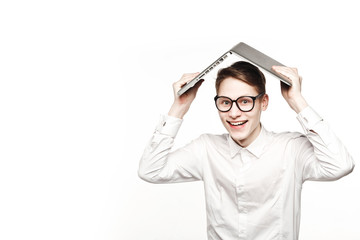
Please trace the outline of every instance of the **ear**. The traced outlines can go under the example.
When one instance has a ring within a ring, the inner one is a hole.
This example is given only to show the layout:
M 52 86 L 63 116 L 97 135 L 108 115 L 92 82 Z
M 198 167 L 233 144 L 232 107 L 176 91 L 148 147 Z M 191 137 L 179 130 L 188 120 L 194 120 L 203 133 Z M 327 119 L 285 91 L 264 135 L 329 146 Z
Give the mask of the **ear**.
M 262 97 L 261 101 L 261 105 L 262 111 L 265 111 L 267 109 L 269 102 L 269 98 L 268 94 L 266 94 Z

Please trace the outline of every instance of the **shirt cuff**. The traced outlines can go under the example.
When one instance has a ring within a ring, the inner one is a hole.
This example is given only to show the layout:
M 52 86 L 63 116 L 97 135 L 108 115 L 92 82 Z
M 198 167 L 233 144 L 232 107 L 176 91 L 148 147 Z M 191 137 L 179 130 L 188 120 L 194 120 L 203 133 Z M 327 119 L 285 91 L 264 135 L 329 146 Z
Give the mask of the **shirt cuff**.
M 179 130 L 183 120 L 179 118 L 177 118 L 170 116 L 166 115 L 162 115 L 160 120 L 156 128 L 155 132 L 161 134 L 169 136 L 175 138 L 177 134 L 178 130 Z
M 318 113 L 309 106 L 308 106 L 300 112 L 297 116 L 297 118 L 300 123 L 305 131 L 308 132 L 311 130 L 314 130 L 315 125 L 323 120 Z

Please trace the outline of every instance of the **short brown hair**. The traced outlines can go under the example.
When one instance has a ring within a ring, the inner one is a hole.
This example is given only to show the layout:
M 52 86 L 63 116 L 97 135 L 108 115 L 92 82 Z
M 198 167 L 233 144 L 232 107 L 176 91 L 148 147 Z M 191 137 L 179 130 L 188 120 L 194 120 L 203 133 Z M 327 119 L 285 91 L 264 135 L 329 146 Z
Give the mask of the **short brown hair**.
M 215 86 L 216 88 L 216 92 L 218 92 L 221 82 L 227 78 L 232 77 L 248 84 L 251 86 L 255 87 L 259 94 L 260 93 L 265 93 L 266 91 L 265 87 L 266 81 L 264 74 L 259 70 L 259 68 L 248 62 L 243 61 L 239 61 L 234 63 L 230 66 L 226 68 L 220 69 L 217 75 Z

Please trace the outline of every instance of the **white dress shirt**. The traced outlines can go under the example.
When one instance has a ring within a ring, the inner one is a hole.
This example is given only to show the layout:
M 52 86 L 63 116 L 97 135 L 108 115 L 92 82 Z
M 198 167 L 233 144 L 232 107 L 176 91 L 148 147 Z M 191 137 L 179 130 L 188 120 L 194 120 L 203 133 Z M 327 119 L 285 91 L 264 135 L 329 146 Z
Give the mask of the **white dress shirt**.
M 329 128 L 328 124 L 311 108 L 307 107 L 297 117 L 307 135 L 294 132 L 275 133 L 267 131 L 263 126 L 258 137 L 246 149 L 239 146 L 228 134 L 218 135 L 204 134 L 187 145 L 174 151 L 172 149 L 175 137 L 183 120 L 167 116 L 163 116 L 150 142 L 146 148 L 140 162 L 139 171 L 139 176 L 146 181 L 153 183 L 167 183 L 184 182 L 201 180 L 204 184 L 207 215 L 207 234 L 209 240 L 232 240 L 249 239 L 253 240 L 288 239 L 298 239 L 299 232 L 301 191 L 303 182 L 307 180 L 336 180 L 350 173 L 354 167 L 354 162 L 344 146 Z

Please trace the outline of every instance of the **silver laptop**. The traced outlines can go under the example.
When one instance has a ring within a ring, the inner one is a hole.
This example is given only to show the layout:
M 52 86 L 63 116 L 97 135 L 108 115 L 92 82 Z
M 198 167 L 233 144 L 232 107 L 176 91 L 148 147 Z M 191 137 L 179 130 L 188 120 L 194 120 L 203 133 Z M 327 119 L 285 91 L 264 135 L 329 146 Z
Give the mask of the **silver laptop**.
M 178 91 L 178 95 L 182 95 L 184 93 L 192 87 L 206 75 L 210 72 L 225 60 L 231 55 L 234 54 L 240 57 L 245 59 L 263 69 L 264 69 L 273 75 L 281 81 L 290 86 L 291 86 L 291 82 L 287 79 L 273 71 L 271 66 L 286 66 L 282 64 L 250 46 L 242 42 L 236 45 L 218 59 L 198 75 L 197 77 L 190 81 L 185 85 Z

